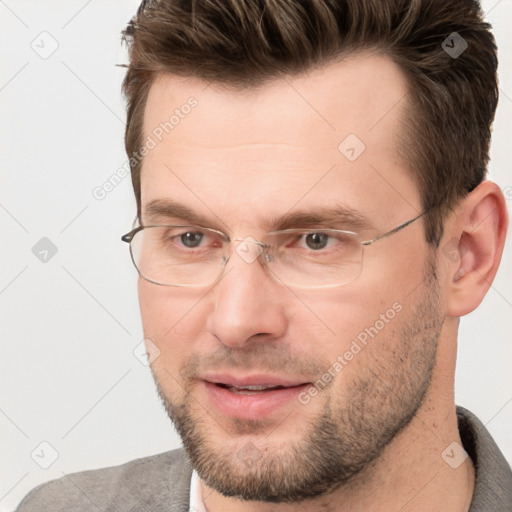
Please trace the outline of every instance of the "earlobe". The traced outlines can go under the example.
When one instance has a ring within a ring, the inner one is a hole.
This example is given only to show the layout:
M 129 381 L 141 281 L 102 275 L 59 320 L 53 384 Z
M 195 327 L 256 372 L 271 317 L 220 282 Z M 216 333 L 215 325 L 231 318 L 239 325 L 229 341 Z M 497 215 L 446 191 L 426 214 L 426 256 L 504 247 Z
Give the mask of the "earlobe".
M 441 254 L 446 257 L 446 303 L 448 315 L 459 317 L 467 314 L 475 309 L 484 298 L 495 277 L 502 255 L 508 223 L 508 219 L 504 197 L 499 187 L 493 182 L 485 181 L 476 188 L 459 204 L 441 243 Z

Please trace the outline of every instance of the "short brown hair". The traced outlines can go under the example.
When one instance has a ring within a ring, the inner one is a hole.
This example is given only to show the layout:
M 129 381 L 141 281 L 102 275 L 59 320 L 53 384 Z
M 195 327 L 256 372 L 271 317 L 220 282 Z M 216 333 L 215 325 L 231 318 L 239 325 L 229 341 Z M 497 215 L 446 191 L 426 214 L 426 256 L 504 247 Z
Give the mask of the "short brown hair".
M 418 185 L 424 211 L 434 209 L 426 218 L 426 240 L 437 246 L 442 235 L 444 216 L 455 204 L 485 178 L 489 157 L 490 131 L 498 99 L 496 44 L 478 2 L 473 0 L 145 0 L 123 33 L 129 48 L 130 61 L 122 89 L 127 100 L 126 151 L 130 157 L 142 146 L 144 110 L 150 86 L 158 74 L 168 72 L 183 76 L 194 76 L 206 81 L 238 89 L 256 87 L 279 77 L 295 75 L 357 51 L 372 50 L 386 55 L 399 65 L 408 79 L 410 93 L 399 148 Z M 131 172 L 140 221 L 140 175 L 142 162 L 131 159 Z M 455 45 L 453 32 L 467 47 L 459 57 L 444 50 Z

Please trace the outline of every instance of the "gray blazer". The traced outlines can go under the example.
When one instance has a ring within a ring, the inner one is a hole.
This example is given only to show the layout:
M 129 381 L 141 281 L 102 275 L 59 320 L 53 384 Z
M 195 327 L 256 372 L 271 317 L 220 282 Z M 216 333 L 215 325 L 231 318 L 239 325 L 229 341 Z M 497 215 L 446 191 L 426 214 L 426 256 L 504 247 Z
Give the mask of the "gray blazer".
M 183 450 L 180 449 L 132 461 L 119 466 L 71 474 L 42 485 L 31 491 L 18 507 L 16 512 L 189 512 L 189 497 L 192 468 Z M 492 438 L 481 422 L 471 412 L 459 407 L 457 410 L 460 434 L 465 449 L 473 460 L 476 470 L 475 490 L 470 512 L 512 512 L 512 473 L 510 467 Z

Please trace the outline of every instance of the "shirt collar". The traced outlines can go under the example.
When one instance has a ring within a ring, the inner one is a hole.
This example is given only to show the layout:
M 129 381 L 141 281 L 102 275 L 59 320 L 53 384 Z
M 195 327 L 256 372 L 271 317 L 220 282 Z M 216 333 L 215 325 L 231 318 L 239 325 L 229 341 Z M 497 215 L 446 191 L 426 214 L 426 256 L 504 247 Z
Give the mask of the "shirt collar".
M 199 476 L 195 470 L 193 470 L 191 478 L 190 493 L 190 499 L 189 501 L 190 505 L 189 512 L 208 512 L 203 501 L 202 496 Z

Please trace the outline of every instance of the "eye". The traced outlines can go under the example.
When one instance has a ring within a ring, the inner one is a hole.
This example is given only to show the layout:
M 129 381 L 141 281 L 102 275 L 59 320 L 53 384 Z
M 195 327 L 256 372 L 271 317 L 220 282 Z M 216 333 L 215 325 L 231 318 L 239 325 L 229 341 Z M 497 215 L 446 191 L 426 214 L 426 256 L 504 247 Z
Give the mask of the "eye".
M 320 251 L 327 248 L 331 247 L 336 241 L 334 237 L 324 232 L 310 232 L 308 233 L 304 233 L 298 236 L 295 243 L 296 247 L 313 251 Z
M 223 247 L 224 241 L 222 235 L 214 232 L 193 227 L 188 227 L 188 229 L 180 228 L 168 230 L 166 234 L 165 233 L 166 244 L 170 244 L 168 249 L 175 249 L 184 251 L 189 253 L 194 252 L 207 250 L 208 251 L 217 249 Z
M 181 242 L 185 247 L 190 248 L 195 248 L 199 247 L 204 237 L 204 233 L 200 232 L 186 232 L 179 236 Z
M 287 247 L 294 247 L 298 249 L 305 250 L 311 254 L 316 253 L 323 255 L 332 254 L 339 254 L 341 250 L 345 252 L 354 246 L 354 243 L 357 243 L 357 239 L 341 231 L 332 231 L 328 232 L 322 231 L 310 231 L 308 232 L 304 232 L 296 236 L 295 240 Z
M 305 242 L 308 248 L 314 250 L 319 250 L 324 249 L 327 245 L 329 241 L 329 235 L 319 232 L 311 233 L 304 236 Z

